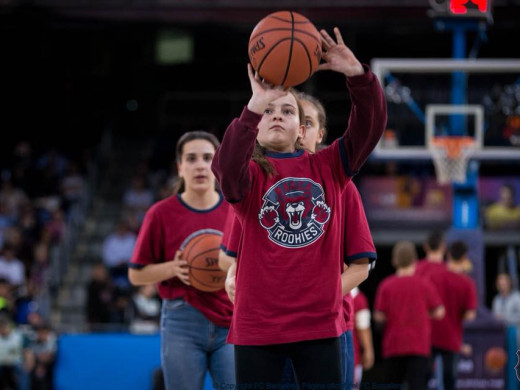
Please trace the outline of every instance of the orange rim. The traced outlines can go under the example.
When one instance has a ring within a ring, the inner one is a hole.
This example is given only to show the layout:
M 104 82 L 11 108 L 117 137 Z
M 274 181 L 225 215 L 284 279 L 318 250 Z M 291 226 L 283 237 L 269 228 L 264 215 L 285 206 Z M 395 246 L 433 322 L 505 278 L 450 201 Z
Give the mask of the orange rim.
M 463 136 L 438 136 L 433 138 L 432 142 L 435 147 L 445 149 L 448 157 L 452 159 L 456 159 L 460 157 L 463 149 L 475 145 L 476 141 L 473 137 Z

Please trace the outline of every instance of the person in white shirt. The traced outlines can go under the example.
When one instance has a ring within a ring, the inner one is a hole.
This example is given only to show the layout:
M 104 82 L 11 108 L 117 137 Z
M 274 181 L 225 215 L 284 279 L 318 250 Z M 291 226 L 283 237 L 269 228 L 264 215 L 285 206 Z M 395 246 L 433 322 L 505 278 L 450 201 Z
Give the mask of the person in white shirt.
M 504 321 L 505 325 L 517 326 L 517 336 L 520 344 L 520 292 L 512 289 L 512 281 L 510 275 L 506 273 L 499 273 L 496 278 L 496 286 L 498 293 L 493 299 L 492 304 L 492 312 L 497 319 Z
M 12 286 L 18 287 L 24 284 L 25 280 L 25 267 L 23 263 L 16 257 L 16 253 L 14 249 L 11 245 L 4 245 L 0 259 L 0 278 L 5 278 Z
M 115 232 L 106 237 L 103 243 L 101 256 L 103 262 L 108 268 L 114 282 L 117 286 L 125 288 L 129 286 L 127 274 L 128 271 L 127 266 L 133 252 L 136 241 L 136 235 L 130 231 L 126 222 L 122 221 L 117 226 Z

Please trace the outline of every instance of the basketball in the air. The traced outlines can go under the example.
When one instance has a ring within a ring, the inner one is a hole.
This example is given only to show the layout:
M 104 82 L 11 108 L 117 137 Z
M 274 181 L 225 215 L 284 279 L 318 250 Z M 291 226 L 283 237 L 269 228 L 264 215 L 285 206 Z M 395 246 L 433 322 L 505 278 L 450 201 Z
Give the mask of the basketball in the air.
M 223 288 L 227 274 L 218 267 L 218 258 L 222 236 L 221 232 L 209 229 L 205 229 L 194 234 L 187 238 L 181 247 L 182 253 L 182 259 L 188 262 L 190 283 L 195 288 L 202 291 L 210 292 L 218 290 Z
M 485 365 L 486 369 L 493 373 L 497 372 L 501 370 L 505 367 L 507 360 L 507 353 L 503 348 L 499 347 L 492 347 L 486 351 L 485 356 Z
M 252 66 L 264 80 L 274 85 L 288 87 L 295 86 L 303 83 L 316 71 L 321 59 L 322 51 L 321 38 L 320 34 L 312 22 L 301 14 L 291 11 L 280 11 L 268 15 L 259 22 L 252 31 L 249 41 L 249 58 Z

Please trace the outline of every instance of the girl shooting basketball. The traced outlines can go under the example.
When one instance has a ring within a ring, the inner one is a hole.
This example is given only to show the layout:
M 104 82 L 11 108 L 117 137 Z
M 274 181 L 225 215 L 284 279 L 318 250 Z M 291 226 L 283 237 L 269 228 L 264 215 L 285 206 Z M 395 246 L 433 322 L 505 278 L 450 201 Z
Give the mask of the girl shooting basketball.
M 339 335 L 343 332 L 341 243 L 342 238 L 341 193 L 353 175 L 362 165 L 380 138 L 386 123 L 386 107 L 382 91 L 374 75 L 360 63 L 344 43 L 339 30 L 335 29 L 336 43 L 325 31 L 321 32 L 325 61 L 318 69 L 335 71 L 346 75 L 352 101 L 349 125 L 343 137 L 313 156 L 298 147 L 305 132 L 301 108 L 295 95 L 266 84 L 247 67 L 253 95 L 240 117 L 231 123 L 214 158 L 212 168 L 220 182 L 225 197 L 231 202 L 242 226 L 242 241 L 238 254 L 235 300 L 235 309 L 228 341 L 234 344 L 238 385 L 257 383 L 280 383 L 286 356 L 291 359 L 299 382 L 313 384 L 341 384 Z
M 210 165 L 219 141 L 212 135 L 201 131 L 185 133 L 177 143 L 176 153 L 180 184 L 178 194 L 158 202 L 147 212 L 137 240 L 129 271 L 130 281 L 135 285 L 157 283 L 159 293 L 163 300 L 161 319 L 161 357 L 166 389 L 170 390 L 187 389 L 202 390 L 207 369 L 211 374 L 215 388 L 232 388 L 235 382 L 233 349 L 226 341 L 232 313 L 232 305 L 223 289 L 213 292 L 199 291 L 191 286 L 186 261 L 182 258 L 179 249 L 186 238 L 199 231 L 206 229 L 222 231 L 229 206 L 215 188 L 215 178 L 211 171 Z

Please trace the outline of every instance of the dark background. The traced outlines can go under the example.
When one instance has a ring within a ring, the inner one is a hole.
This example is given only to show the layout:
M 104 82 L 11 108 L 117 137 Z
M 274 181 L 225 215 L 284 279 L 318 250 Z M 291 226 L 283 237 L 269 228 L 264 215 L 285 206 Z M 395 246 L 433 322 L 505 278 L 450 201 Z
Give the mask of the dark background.
M 347 43 L 362 62 L 369 63 L 373 57 L 432 57 L 447 58 L 451 56 L 451 33 L 436 31 L 428 14 L 428 1 L 367 1 L 359 3 L 354 1 L 328 1 L 322 7 L 310 6 L 311 2 L 276 2 L 288 7 L 272 7 L 273 2 L 219 1 L 168 2 L 120 1 L 4 1 L 0 3 L 0 124 L 4 146 L 8 147 L 21 136 L 30 137 L 42 145 L 49 142 L 70 148 L 77 148 L 97 142 L 103 131 L 110 127 L 116 134 L 147 137 L 160 135 L 174 138 L 190 128 L 204 128 L 220 135 L 232 117 L 238 114 L 250 95 L 246 70 L 248 37 L 254 25 L 268 13 L 282 9 L 292 9 L 305 15 L 319 28 L 330 30 L 336 25 L 340 28 Z M 520 36 L 520 6 L 510 1 L 496 2 L 493 14 L 494 22 L 488 29 L 488 42 L 482 45 L 479 52 L 481 58 L 520 57 L 520 48 L 515 42 Z M 330 124 L 331 139 L 343 132 L 348 108 L 347 96 L 343 101 L 333 97 L 335 92 L 344 92 L 343 76 L 326 72 L 317 74 L 301 87 L 317 94 L 324 102 L 328 111 L 346 113 Z M 164 28 L 175 28 L 192 36 L 194 40 L 193 63 L 167 66 L 156 64 L 155 47 L 158 35 Z M 195 102 L 190 98 L 179 104 L 179 95 L 192 96 L 194 92 L 206 92 L 208 97 Z M 135 100 L 139 108 L 130 112 L 126 107 L 129 100 Z M 468 42 L 469 50 L 473 37 L 470 33 Z

